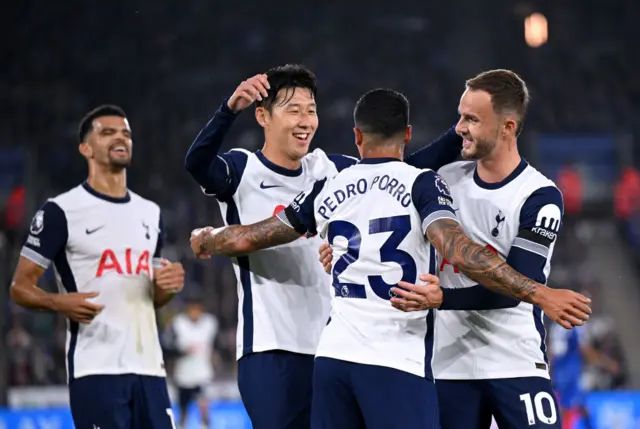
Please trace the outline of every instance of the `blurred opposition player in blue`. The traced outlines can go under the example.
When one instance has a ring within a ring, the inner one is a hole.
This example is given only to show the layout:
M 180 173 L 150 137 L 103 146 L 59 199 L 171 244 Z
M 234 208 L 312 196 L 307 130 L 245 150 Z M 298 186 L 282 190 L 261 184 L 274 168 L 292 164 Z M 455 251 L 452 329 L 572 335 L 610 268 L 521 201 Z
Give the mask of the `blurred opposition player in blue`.
M 283 209 L 302 189 L 355 163 L 356 159 L 342 155 L 328 155 L 318 148 L 309 154 L 309 146 L 318 127 L 315 76 L 308 70 L 298 65 L 286 65 L 253 77 L 241 83 L 230 98 L 224 100 L 213 117 L 196 138 L 186 155 L 185 166 L 206 194 L 216 196 L 227 225 L 248 224 L 264 219 Z M 234 260 L 234 269 L 238 280 L 239 318 L 237 337 L 238 383 L 242 399 L 255 429 L 303 429 L 309 427 L 314 356 L 321 332 L 329 317 L 330 301 L 326 283 L 329 279 L 317 262 L 317 251 L 322 241 L 318 238 L 303 238 L 288 245 L 246 256 L 240 256 Z M 256 102 L 255 119 L 264 128 L 265 144 L 262 150 L 253 153 L 239 148 L 220 154 L 223 141 L 239 113 Z M 452 129 L 436 142 L 408 157 L 407 163 L 420 167 L 436 169 L 458 158 L 462 140 Z
M 402 312 L 392 307 L 390 301 L 399 290 L 396 285 L 412 288 L 420 273 L 433 273 L 437 270 L 436 251 L 455 262 L 459 269 L 475 279 L 506 293 L 527 299 L 545 287 L 519 274 L 494 253 L 470 240 L 458 222 L 447 183 L 432 170 L 416 168 L 401 162 L 405 146 L 410 141 L 409 103 L 403 95 L 391 90 L 381 89 L 368 92 L 357 103 L 354 113 L 356 144 L 363 160 L 332 178 L 320 180 L 298 195 L 284 211 L 264 221 L 245 226 L 237 225 L 214 229 L 210 227 L 194 231 L 191 246 L 198 257 L 220 254 L 235 256 L 296 241 L 301 235 L 326 237 L 338 257 L 333 269 L 332 317 L 322 332 L 316 356 L 313 381 L 312 429 L 440 428 L 436 393 L 431 367 L 433 336 L 433 314 L 427 307 L 418 313 Z M 440 305 L 442 293 L 438 286 L 430 285 L 433 308 Z
M 582 383 L 583 364 L 588 356 L 598 354 L 588 344 L 584 337 L 585 330 L 581 328 L 566 331 L 557 325 L 553 325 L 550 330 L 549 353 L 551 357 L 551 371 L 555 390 L 557 394 L 560 407 L 564 413 L 564 427 L 572 427 L 567 424 L 570 420 L 574 420 L 577 414 L 581 414 L 583 390 Z
M 436 320 L 433 368 L 438 392 L 443 429 L 489 429 L 493 415 L 500 429 L 543 428 L 561 428 L 561 419 L 550 380 L 542 312 L 565 328 L 582 325 L 590 312 L 589 299 L 576 293 L 545 288 L 529 289 L 526 299 L 519 300 L 496 293 L 478 284 L 478 279 L 468 275 L 445 253 L 441 253 L 439 273 L 444 295 Z M 562 196 L 555 184 L 521 158 L 518 152 L 517 138 L 521 131 L 529 100 L 526 84 L 517 74 L 506 70 L 491 70 L 468 80 L 459 105 L 460 119 L 455 129 L 464 139 L 462 153 L 464 160 L 442 168 L 438 171 L 450 186 L 456 213 L 471 238 L 499 256 L 520 273 L 542 284 L 546 283 L 550 269 L 550 259 L 561 227 L 563 208 Z M 394 305 L 406 309 L 420 299 L 419 287 L 411 294 L 400 292 L 403 296 Z
M 77 429 L 113 428 L 118 429 L 139 428 L 176 429 L 166 385 L 164 363 L 157 330 L 155 308 L 166 304 L 183 287 L 184 273 L 182 265 L 162 259 L 163 229 L 159 205 L 127 190 L 126 171 L 131 162 L 132 150 L 131 130 L 124 111 L 116 106 L 101 106 L 87 114 L 79 126 L 79 151 L 88 162 L 89 176 L 84 183 L 47 201 L 35 214 L 13 278 L 11 296 L 17 304 L 30 309 L 60 312 L 69 318 L 66 348 L 71 411 Z M 60 293 L 48 293 L 37 287 L 38 280 L 52 264 Z

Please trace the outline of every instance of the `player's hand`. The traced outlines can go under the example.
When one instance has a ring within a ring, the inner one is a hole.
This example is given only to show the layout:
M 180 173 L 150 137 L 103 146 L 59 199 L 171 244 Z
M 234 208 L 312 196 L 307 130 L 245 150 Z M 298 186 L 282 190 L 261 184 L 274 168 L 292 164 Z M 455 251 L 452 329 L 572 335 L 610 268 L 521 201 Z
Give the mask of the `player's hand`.
M 418 279 L 425 284 L 412 284 L 402 281 L 398 283 L 398 287 L 391 288 L 391 291 L 398 296 L 391 298 L 391 303 L 394 308 L 407 312 L 412 311 L 422 311 L 434 308 L 439 308 L 442 303 L 443 297 L 442 288 L 441 290 L 438 277 L 430 274 L 421 274 Z
M 190 246 L 195 256 L 199 259 L 209 259 L 213 256 L 207 252 L 204 246 L 205 236 L 213 233 L 215 229 L 213 227 L 207 226 L 208 227 L 194 229 L 191 233 L 190 242 Z
M 319 256 L 319 260 L 322 265 L 324 269 L 327 273 L 331 273 L 332 265 L 333 251 L 330 245 L 325 242 L 320 246 L 319 251 L 320 255 Z
M 92 292 L 88 293 L 77 293 L 59 294 L 55 295 L 54 310 L 63 314 L 72 321 L 85 324 L 91 323 L 96 316 L 103 310 L 104 306 L 90 302 L 87 300 L 96 297 L 100 294 L 97 292 Z
M 242 82 L 236 89 L 228 101 L 228 108 L 235 112 L 238 112 L 247 108 L 256 101 L 260 101 L 268 96 L 268 90 L 270 87 L 266 74 L 258 74 Z
M 177 293 L 181 291 L 184 285 L 185 272 L 181 263 L 175 262 L 171 262 L 165 259 L 161 261 L 162 266 L 159 268 L 154 268 L 154 282 L 157 288 L 164 291 L 172 293 Z
M 548 317 L 566 329 L 571 329 L 577 326 L 582 326 L 588 320 L 591 313 L 591 308 L 590 306 L 591 300 L 582 294 L 569 290 L 547 288 L 537 304 L 544 312 Z

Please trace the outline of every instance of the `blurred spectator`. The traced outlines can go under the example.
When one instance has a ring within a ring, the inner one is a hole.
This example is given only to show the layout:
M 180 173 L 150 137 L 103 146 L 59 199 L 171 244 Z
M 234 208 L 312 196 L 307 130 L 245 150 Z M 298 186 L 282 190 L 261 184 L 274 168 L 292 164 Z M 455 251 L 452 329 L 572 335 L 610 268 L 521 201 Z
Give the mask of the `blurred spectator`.
M 557 178 L 557 184 L 563 195 L 565 215 L 578 215 L 582 210 L 582 199 L 583 195 L 582 188 L 582 180 L 576 164 L 570 164 L 563 167 L 560 171 Z

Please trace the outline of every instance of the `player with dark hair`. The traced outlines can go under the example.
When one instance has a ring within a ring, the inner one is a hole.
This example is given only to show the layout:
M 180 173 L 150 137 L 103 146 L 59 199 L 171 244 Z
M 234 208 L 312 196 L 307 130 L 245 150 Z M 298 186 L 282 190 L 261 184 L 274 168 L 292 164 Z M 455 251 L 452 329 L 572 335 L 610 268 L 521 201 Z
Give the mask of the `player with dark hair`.
M 131 428 L 176 429 L 166 385 L 164 364 L 157 331 L 155 309 L 167 303 L 183 287 L 184 273 L 182 265 L 162 259 L 163 229 L 159 206 L 127 190 L 126 171 L 131 162 L 132 150 L 131 130 L 124 111 L 116 106 L 101 106 L 85 115 L 79 127 L 79 151 L 88 162 L 89 172 L 87 180 L 80 185 L 47 201 L 34 216 L 12 281 L 11 298 L 18 304 L 28 309 L 58 311 L 68 318 L 67 349 L 67 367 L 71 409 L 75 425 L 79 429 L 103 428 L 126 429 Z M 54 268 L 60 293 L 47 293 L 36 285 L 49 266 Z
M 590 312 L 588 298 L 572 292 L 539 287 L 528 289 L 525 296 L 495 294 L 485 281 L 468 275 L 451 253 L 441 252 L 439 272 L 443 288 L 443 301 L 436 319 L 435 349 L 433 363 L 443 429 L 489 429 L 493 417 L 501 429 L 518 429 L 531 426 L 560 429 L 562 420 L 550 380 L 543 322 L 543 311 L 553 320 L 565 328 L 582 325 Z M 468 80 L 459 105 L 460 119 L 455 130 L 464 138 L 462 155 L 465 160 L 442 168 L 438 171 L 450 186 L 457 214 L 469 236 L 496 254 L 523 275 L 541 284 L 546 283 L 550 270 L 550 260 L 562 223 L 563 202 L 561 193 L 554 184 L 520 157 L 516 139 L 522 129 L 530 98 L 526 83 L 515 73 L 508 70 L 490 70 Z M 416 285 L 410 292 L 398 291 L 401 297 L 393 299 L 393 305 L 402 310 L 420 310 L 430 305 L 432 291 Z
M 401 163 L 406 145 L 411 138 L 408 100 L 401 94 L 393 90 L 379 89 L 366 93 L 357 103 L 354 114 L 356 143 L 362 159 L 358 164 L 344 170 L 334 177 L 320 180 L 298 195 L 285 210 L 270 218 L 250 225 L 233 225 L 217 229 L 206 227 L 192 232 L 191 246 L 197 257 L 206 257 L 212 254 L 236 256 L 296 241 L 300 234 L 324 236 L 339 256 L 333 267 L 333 290 L 331 318 L 323 331 L 317 351 L 313 382 L 312 428 L 324 429 L 335 428 L 439 428 L 437 397 L 431 369 L 433 337 L 433 314 L 427 309 L 440 307 L 443 294 L 437 284 L 425 286 L 431 301 L 416 314 L 399 312 L 390 303 L 401 290 L 396 286 L 414 288 L 419 273 L 436 273 L 436 252 L 454 263 L 459 270 L 496 291 L 551 309 L 560 307 L 571 314 L 576 324 L 588 317 L 589 308 L 580 301 L 580 295 L 570 291 L 554 291 L 518 273 L 496 254 L 471 240 L 458 222 L 446 181 L 432 170 L 422 170 Z M 389 398 L 402 398 L 389 407 Z
M 241 83 L 230 97 L 224 100 L 213 117 L 195 139 L 185 158 L 185 167 L 206 193 L 218 199 L 226 225 L 250 224 L 279 212 L 303 189 L 356 163 L 356 159 L 342 155 L 327 154 L 320 149 L 309 152 L 310 145 L 319 125 L 316 79 L 312 72 L 299 65 L 284 65 L 255 76 Z M 242 399 L 255 429 L 305 429 L 310 425 L 311 386 L 314 358 L 320 335 L 329 315 L 330 301 L 326 286 L 327 276 L 316 261 L 321 239 L 314 237 L 301 239 L 276 249 L 235 258 L 233 262 L 238 281 L 239 319 L 237 336 L 238 384 Z M 254 153 L 238 148 L 220 154 L 221 145 L 239 113 L 256 102 L 255 119 L 264 130 L 265 143 L 262 149 Z M 406 162 L 419 167 L 436 169 L 456 159 L 459 154 L 461 140 L 452 128 L 437 141 L 407 158 Z

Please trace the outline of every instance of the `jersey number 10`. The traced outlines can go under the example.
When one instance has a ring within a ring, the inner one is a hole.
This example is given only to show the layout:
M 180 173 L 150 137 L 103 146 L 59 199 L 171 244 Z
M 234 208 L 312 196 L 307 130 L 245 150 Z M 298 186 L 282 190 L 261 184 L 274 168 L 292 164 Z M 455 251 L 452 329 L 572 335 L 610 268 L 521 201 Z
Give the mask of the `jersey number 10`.
M 373 219 L 369 223 L 369 234 L 392 233 L 379 250 L 381 263 L 390 262 L 397 263 L 402 269 L 402 281 L 415 283 L 417 276 L 417 266 L 412 256 L 398 247 L 411 231 L 411 219 L 409 215 Z M 329 244 L 333 245 L 335 238 L 339 236 L 348 239 L 347 250 L 334 265 L 332 272 L 335 291 L 336 296 L 348 298 L 366 298 L 366 292 L 365 285 L 352 283 L 341 283 L 339 277 L 350 265 L 358 260 L 360 255 L 362 236 L 357 226 L 349 222 L 341 220 L 329 222 L 328 231 L 328 238 Z M 394 295 L 389 289 L 397 284 L 387 284 L 380 275 L 369 275 L 368 280 L 371 288 L 378 297 L 388 300 Z

